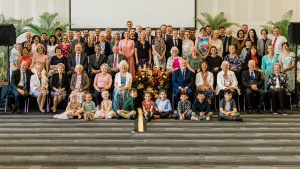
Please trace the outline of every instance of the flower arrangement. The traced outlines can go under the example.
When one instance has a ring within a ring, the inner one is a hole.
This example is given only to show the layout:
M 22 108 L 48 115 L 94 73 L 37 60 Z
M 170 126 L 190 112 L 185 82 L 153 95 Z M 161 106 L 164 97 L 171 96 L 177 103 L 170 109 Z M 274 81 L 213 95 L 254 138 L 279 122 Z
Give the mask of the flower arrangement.
M 141 66 L 138 71 L 133 85 L 139 90 L 142 90 L 144 93 L 147 92 L 151 94 L 153 99 L 155 99 L 159 97 L 159 90 L 167 90 L 170 86 L 170 80 L 169 73 L 163 69 L 154 66 L 152 71 L 149 67 L 145 67 L 141 68 Z

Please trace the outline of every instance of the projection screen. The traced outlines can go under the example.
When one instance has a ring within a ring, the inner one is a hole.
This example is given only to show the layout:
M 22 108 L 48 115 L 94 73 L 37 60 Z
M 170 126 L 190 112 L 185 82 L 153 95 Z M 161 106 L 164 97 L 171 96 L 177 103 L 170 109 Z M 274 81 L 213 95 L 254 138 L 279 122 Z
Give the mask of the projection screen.
M 133 22 L 134 27 L 137 25 L 142 25 L 143 28 L 149 26 L 153 28 L 158 28 L 162 24 L 173 25 L 171 26 L 176 27 L 195 28 L 196 0 L 70 0 L 70 22 L 73 24 L 70 28 L 74 30 L 86 28 L 90 29 L 110 27 L 113 29 L 121 29 L 126 27 L 126 22 L 130 20 Z

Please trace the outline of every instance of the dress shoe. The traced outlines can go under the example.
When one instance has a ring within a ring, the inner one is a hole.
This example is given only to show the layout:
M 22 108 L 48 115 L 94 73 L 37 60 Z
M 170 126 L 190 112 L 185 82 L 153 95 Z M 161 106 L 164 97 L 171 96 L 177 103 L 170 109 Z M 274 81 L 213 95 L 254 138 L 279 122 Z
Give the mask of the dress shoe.
M 12 109 L 12 113 L 14 113 L 18 110 L 18 106 L 14 106 Z
M 129 119 L 134 120 L 136 119 L 136 116 L 134 115 L 130 115 Z
M 18 107 L 17 112 L 19 114 L 21 114 L 21 111 Z
M 248 109 L 247 112 L 247 114 L 252 114 L 252 109 Z
M 262 110 L 261 112 L 260 109 L 257 109 L 257 113 L 259 114 L 263 114 Z

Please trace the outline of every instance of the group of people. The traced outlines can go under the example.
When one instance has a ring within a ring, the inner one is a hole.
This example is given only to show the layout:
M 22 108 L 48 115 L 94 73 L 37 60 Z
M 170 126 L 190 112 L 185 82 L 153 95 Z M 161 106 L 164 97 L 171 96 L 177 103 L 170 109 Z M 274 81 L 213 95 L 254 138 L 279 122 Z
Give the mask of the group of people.
M 220 114 L 219 118 L 239 121 L 243 121 L 236 110 L 239 95 L 244 94 L 247 101 L 247 113 L 251 114 L 254 107 L 260 113 L 267 93 L 269 93 L 272 103 L 274 115 L 280 110 L 283 114 L 287 114 L 284 108 L 285 94 L 294 90 L 295 86 L 295 54 L 290 51 L 286 38 L 280 35 L 280 30 L 277 26 L 272 30 L 275 36 L 272 40 L 268 38 L 268 32 L 265 28 L 261 30 L 262 39 L 258 39 L 255 29 L 248 30 L 248 25 L 243 25 L 241 30 L 237 31 L 237 37 L 233 37 L 231 28 L 220 27 L 220 29 L 212 31 L 210 25 L 200 29 L 200 37 L 195 37 L 195 29 L 186 30 L 182 28 L 178 30 L 169 25 L 163 24 L 160 28 L 155 30 L 155 36 L 151 35 L 152 29 L 147 26 L 144 32 L 140 24 L 133 29 L 132 21 L 127 21 L 127 31 L 112 33 L 110 28 L 105 28 L 105 35 L 99 28 L 92 32 L 87 29 L 83 30 L 83 37 L 80 31 L 76 32 L 76 40 L 73 32 L 63 35 L 60 28 L 56 28 L 56 35 L 51 35 L 49 39 L 45 33 L 31 37 L 31 32 L 26 33 L 26 41 L 17 45 L 10 57 L 10 65 L 12 94 L 16 96 L 13 112 L 20 112 L 21 97 L 26 99 L 30 95 L 36 97 L 40 112 L 45 112 L 44 108 L 47 95 L 51 95 L 53 99 L 52 111 L 56 114 L 58 105 L 69 93 L 70 101 L 64 114 L 71 118 L 76 117 L 111 118 L 115 117 L 134 118 L 135 112 L 134 101 L 137 91 L 132 86 L 136 76 L 137 67 L 150 67 L 155 66 L 165 70 L 172 74 L 172 84 L 175 101 L 174 106 L 176 110 L 173 112 L 165 90 L 160 92 L 160 98 L 153 102 L 149 93 L 145 95 L 143 103 L 143 111 L 147 119 L 158 118 L 169 118 L 174 116 L 180 119 L 204 119 L 209 120 L 212 115 L 210 108 L 214 96 L 218 95 L 225 98 L 219 102 Z M 253 95 L 259 98 L 258 104 L 253 102 Z M 91 100 L 94 96 L 90 93 L 94 93 L 95 103 Z

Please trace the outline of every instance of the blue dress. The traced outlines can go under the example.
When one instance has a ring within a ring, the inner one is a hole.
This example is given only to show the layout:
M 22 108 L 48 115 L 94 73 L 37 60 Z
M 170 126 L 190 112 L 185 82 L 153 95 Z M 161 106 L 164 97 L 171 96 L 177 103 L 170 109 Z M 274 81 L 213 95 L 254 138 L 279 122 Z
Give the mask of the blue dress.
M 262 59 L 262 63 L 261 67 L 264 71 L 264 82 L 265 80 L 264 87 L 265 91 L 267 91 L 267 86 L 269 74 L 270 75 L 274 73 L 273 66 L 276 63 L 278 63 L 278 55 L 274 55 L 271 61 L 269 57 L 267 56 L 269 55 L 265 55 Z
M 120 91 L 115 88 L 114 91 L 113 108 L 114 111 L 117 112 L 117 110 L 121 110 L 125 102 L 128 99 L 129 95 L 129 90 L 126 90 Z M 121 77 L 121 86 L 119 87 L 124 87 L 126 84 L 126 75 L 125 77 Z

